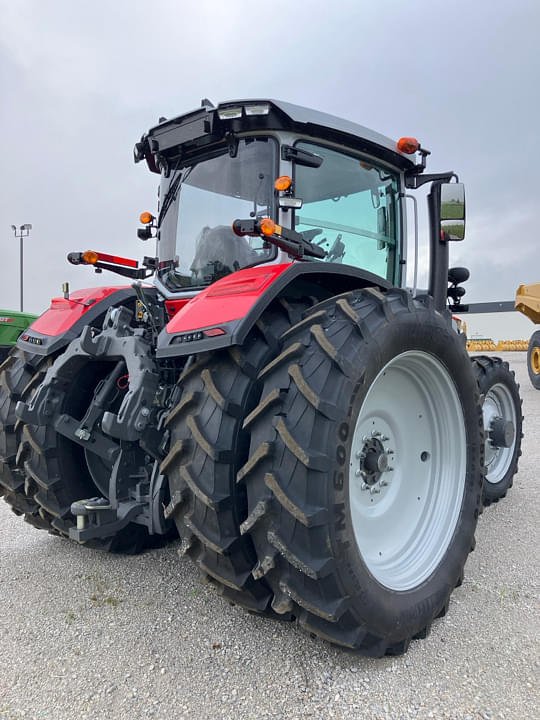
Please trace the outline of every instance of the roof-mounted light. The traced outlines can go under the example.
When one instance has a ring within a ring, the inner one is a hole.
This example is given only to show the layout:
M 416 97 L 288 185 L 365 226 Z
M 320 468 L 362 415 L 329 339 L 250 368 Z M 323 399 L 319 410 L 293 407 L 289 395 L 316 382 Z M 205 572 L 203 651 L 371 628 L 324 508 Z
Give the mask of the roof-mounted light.
M 398 140 L 397 147 L 399 151 L 405 154 L 413 154 L 417 152 L 420 148 L 420 144 L 416 138 L 410 137 L 403 137 Z
M 254 104 L 250 105 L 247 105 L 244 107 L 246 116 L 251 116 L 268 115 L 270 110 L 269 104 Z
M 268 115 L 270 111 L 270 104 L 261 103 L 259 104 L 248 104 L 241 106 L 218 108 L 218 115 L 221 120 L 228 120 L 241 118 L 244 112 L 247 117 Z
M 140 214 L 140 222 L 143 224 L 148 224 L 152 222 L 155 218 L 154 217 L 150 212 L 147 211 Z
M 218 115 L 221 120 L 227 120 L 234 119 L 242 117 L 242 107 L 230 107 L 228 108 L 224 108 L 218 109 Z

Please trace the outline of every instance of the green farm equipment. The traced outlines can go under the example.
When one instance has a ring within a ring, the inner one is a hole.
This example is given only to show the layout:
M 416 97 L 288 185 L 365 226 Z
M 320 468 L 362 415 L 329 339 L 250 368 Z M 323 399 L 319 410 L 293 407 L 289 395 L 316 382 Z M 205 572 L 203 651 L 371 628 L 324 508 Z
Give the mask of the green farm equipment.
M 16 311 L 4 310 L 0 309 L 0 363 L 6 358 L 9 352 L 15 345 L 19 336 L 33 321 L 37 319 L 37 315 Z

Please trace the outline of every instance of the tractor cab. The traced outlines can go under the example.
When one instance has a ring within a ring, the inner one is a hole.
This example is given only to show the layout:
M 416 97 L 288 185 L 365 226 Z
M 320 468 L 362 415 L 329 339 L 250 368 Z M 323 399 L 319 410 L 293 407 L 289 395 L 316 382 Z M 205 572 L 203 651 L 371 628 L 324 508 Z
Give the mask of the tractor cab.
M 413 162 L 418 143 L 401 153 L 395 142 L 356 124 L 293 105 L 266 101 L 226 103 L 214 108 L 205 100 L 202 108 L 171 120 L 163 120 L 135 146 L 135 160 L 145 159 L 152 171 L 161 173 L 158 218 L 151 218 L 156 231 L 147 227 L 140 231 L 141 237 L 157 235 L 159 263 L 156 283 L 165 297 L 191 294 L 238 270 L 264 264 L 289 263 L 293 260 L 333 263 L 361 268 L 394 285 L 402 285 L 402 269 L 405 259 L 405 212 L 402 197 L 406 173 L 415 174 L 423 165 Z M 268 217 L 280 231 L 261 232 L 260 222 Z M 234 221 L 247 221 L 247 226 L 240 225 Z

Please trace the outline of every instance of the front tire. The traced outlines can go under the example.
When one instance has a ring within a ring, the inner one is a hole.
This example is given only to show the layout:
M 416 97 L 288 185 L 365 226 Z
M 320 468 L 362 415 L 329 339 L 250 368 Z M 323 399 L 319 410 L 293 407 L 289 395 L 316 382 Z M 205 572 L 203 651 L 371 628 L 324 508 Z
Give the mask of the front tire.
M 406 291 L 370 289 L 348 293 L 315 306 L 307 317 L 284 335 L 282 354 L 260 373 L 265 382 L 261 401 L 244 423 L 251 431 L 250 457 L 238 476 L 247 489 L 249 514 L 241 527 L 255 545 L 258 561 L 254 572 L 263 577 L 274 592 L 273 607 L 297 616 L 302 628 L 332 642 L 374 656 L 403 653 L 412 638 L 427 636 L 433 619 L 445 614 L 452 589 L 462 581 L 464 563 L 474 544 L 474 533 L 481 504 L 483 469 L 483 437 L 479 395 L 467 355 L 448 318 L 431 309 L 431 298 L 416 302 Z

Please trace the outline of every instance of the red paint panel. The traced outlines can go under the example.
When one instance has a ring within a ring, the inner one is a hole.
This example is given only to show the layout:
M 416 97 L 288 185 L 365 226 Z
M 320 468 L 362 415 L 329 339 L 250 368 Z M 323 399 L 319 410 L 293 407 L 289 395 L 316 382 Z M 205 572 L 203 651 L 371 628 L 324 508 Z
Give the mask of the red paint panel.
M 30 325 L 29 329 L 50 336 L 58 336 L 65 332 L 90 309 L 117 291 L 125 288 L 128 286 L 116 286 L 114 287 L 103 287 L 84 289 L 71 292 L 69 300 L 59 297 L 52 299 L 50 308 L 46 311 L 35 321 Z M 89 305 L 85 305 L 91 300 L 96 300 Z
M 116 264 L 130 267 L 134 268 L 138 268 L 138 261 L 131 259 L 99 252 L 98 251 L 99 260 Z
M 177 300 L 169 300 L 165 301 L 166 310 L 168 315 L 170 319 L 178 313 L 178 311 L 182 309 L 191 299 L 179 299 Z
M 267 288 L 289 267 L 290 263 L 274 265 L 266 265 L 243 269 L 216 282 L 202 291 L 177 312 L 168 324 L 166 329 L 169 334 L 181 333 L 216 325 L 244 317 Z

